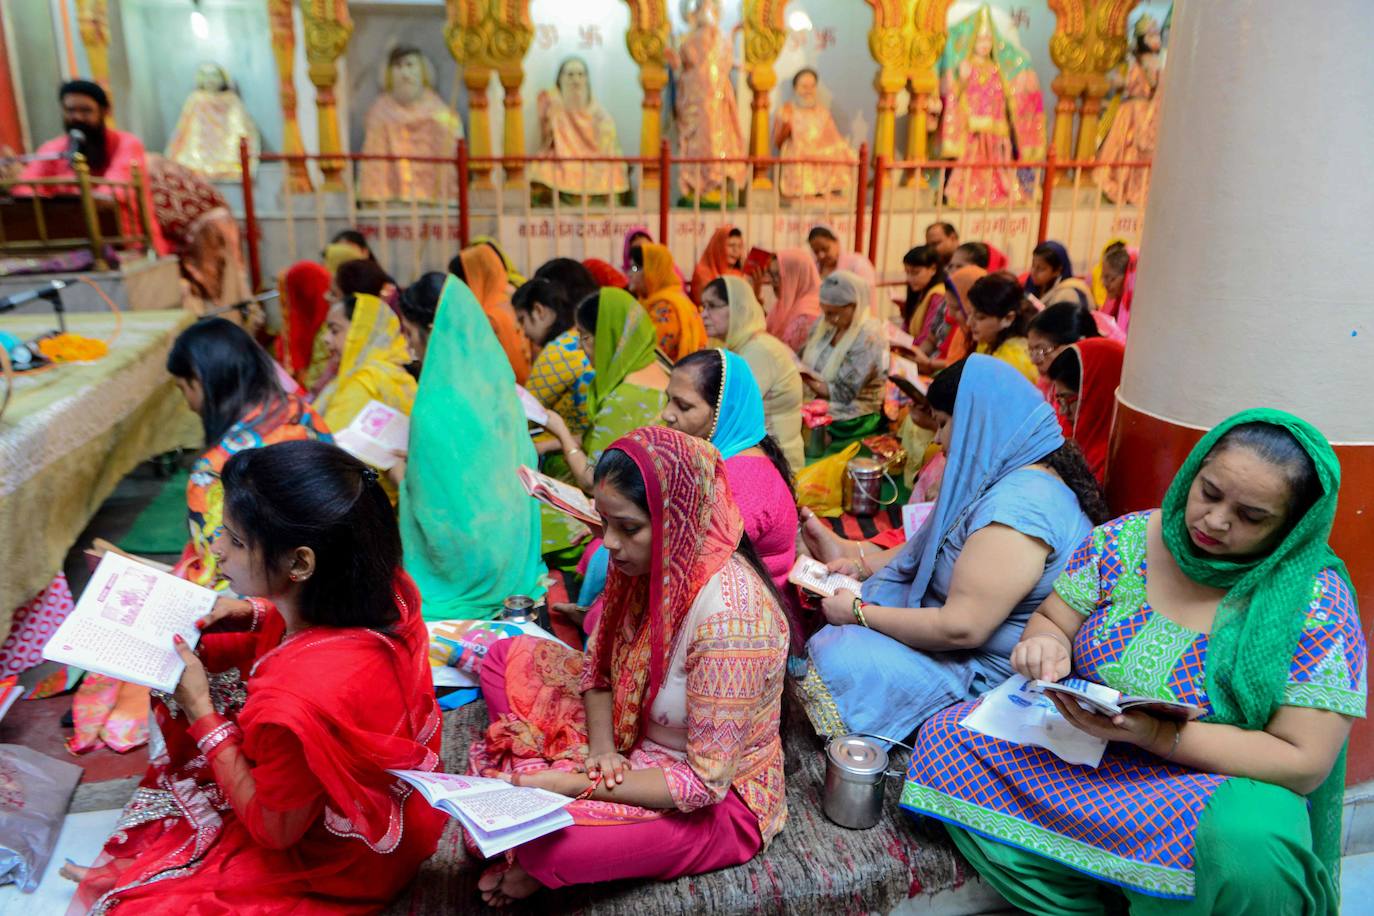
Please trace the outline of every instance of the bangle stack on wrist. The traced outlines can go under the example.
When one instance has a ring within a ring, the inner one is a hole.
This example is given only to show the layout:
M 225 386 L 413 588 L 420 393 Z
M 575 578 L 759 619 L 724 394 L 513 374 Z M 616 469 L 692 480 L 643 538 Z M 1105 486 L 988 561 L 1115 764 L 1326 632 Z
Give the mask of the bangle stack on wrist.
M 853 600 L 852 610 L 856 623 L 866 628 L 869 628 L 863 613 L 864 602 L 857 596 Z

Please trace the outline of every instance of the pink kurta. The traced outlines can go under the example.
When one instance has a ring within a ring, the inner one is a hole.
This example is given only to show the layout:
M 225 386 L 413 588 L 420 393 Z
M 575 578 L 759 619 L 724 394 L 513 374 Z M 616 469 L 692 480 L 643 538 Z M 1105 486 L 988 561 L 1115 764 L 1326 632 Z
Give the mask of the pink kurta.
M 138 165 L 144 185 L 144 207 L 152 224 L 152 244 L 159 255 L 167 254 L 170 250 L 154 218 L 148 179 L 148 168 L 143 144 L 135 135 L 107 127 L 107 143 L 108 159 L 106 167 L 98 172 L 92 170 L 92 177 L 117 182 L 131 182 L 133 166 Z M 77 179 L 66 157 L 29 162 L 22 171 L 21 180 L 38 179 Z M 128 191 L 121 189 L 102 190 L 98 185 L 94 190 L 96 196 L 113 198 L 121 202 L 122 230 L 128 236 L 141 234 L 137 210 Z M 47 141 L 38 148 L 36 154 L 60 157 L 68 150 L 69 139 L 65 136 Z M 40 196 L 79 194 L 79 188 L 74 184 L 65 186 L 45 187 L 38 192 Z M 29 188 L 15 187 L 15 196 L 25 196 L 33 193 Z
M 795 560 L 798 517 L 795 499 L 769 458 L 764 456 L 740 454 L 726 460 L 725 466 L 731 489 L 743 519 L 746 533 L 780 591 L 786 591 L 788 574 Z

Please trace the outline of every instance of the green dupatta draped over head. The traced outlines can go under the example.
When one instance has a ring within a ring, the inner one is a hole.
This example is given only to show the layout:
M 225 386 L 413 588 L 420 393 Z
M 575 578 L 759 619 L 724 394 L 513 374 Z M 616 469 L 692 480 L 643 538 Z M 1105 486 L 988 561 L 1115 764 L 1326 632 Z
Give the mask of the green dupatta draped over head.
M 605 398 L 619 386 L 627 376 L 652 364 L 654 360 L 657 337 L 653 322 L 638 301 L 627 291 L 612 287 L 602 287 L 598 299 L 598 310 L 594 339 L 593 368 L 595 373 L 588 399 L 588 415 L 594 417 Z
M 1349 583 L 1347 568 L 1328 546 L 1340 484 L 1340 466 L 1333 449 L 1318 429 L 1292 414 L 1272 409 L 1255 409 L 1238 413 L 1216 426 L 1194 447 L 1168 489 L 1162 507 L 1162 534 L 1165 545 L 1184 573 L 1193 581 L 1228 591 L 1220 603 L 1209 640 L 1205 670 L 1208 696 L 1215 712 L 1208 720 L 1252 730 L 1264 729 L 1282 698 L 1294 652 L 1306 618 L 1316 574 L 1331 567 Z M 1248 423 L 1266 423 L 1289 431 L 1315 464 L 1322 493 L 1277 547 L 1266 555 L 1234 559 L 1204 555 L 1191 544 L 1184 515 L 1188 494 L 1201 465 L 1219 440 L 1231 429 Z M 1340 834 L 1346 753 L 1343 748 L 1329 776 L 1309 798 L 1314 849 L 1339 889 Z
M 537 503 L 527 495 L 517 476 L 518 465 L 537 467 L 537 458 L 516 393 L 514 373 L 477 300 L 466 284 L 451 275 L 443 288 L 412 412 L 408 464 L 400 495 L 399 516 L 405 568 L 420 589 L 425 620 L 495 618 L 505 598 L 514 594 L 538 596 L 545 569 L 540 558 L 540 515 Z

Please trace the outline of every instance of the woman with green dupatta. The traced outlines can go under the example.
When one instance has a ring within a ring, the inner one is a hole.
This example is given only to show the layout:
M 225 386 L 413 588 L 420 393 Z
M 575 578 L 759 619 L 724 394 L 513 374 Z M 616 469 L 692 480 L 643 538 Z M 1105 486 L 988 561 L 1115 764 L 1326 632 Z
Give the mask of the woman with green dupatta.
M 405 568 L 420 589 L 425 620 L 496 618 L 506 597 L 518 594 L 534 597 L 543 593 L 538 503 L 528 496 L 516 474 L 519 465 L 536 466 L 537 458 L 517 396 L 513 371 L 472 290 L 454 276 L 444 284 L 426 350 L 411 418 L 408 461 L 400 493 L 399 517 Z
M 587 402 L 588 427 L 580 441 L 570 433 L 566 421 L 552 410 L 545 428 L 556 438 L 540 448 L 562 451 L 578 486 L 590 493 L 595 465 L 608 445 L 638 428 L 659 425 L 659 417 L 665 403 L 668 374 L 655 358 L 657 339 L 654 324 L 642 306 L 627 291 L 608 286 L 580 301 L 575 311 L 581 346 L 592 362 L 594 376 Z M 565 569 L 575 565 L 582 552 L 580 545 L 586 538 L 586 527 L 548 508 L 543 513 L 543 551 L 551 564 Z
M 1038 747 L 1012 744 L 961 727 L 971 705 L 957 705 L 927 721 L 921 730 L 902 799 L 904 808 L 946 821 L 955 843 L 974 867 L 1016 907 L 1038 914 L 1103 914 L 1122 894 L 1132 914 L 1280 913 L 1337 915 L 1345 745 L 1353 719 L 1366 715 L 1366 644 L 1346 569 L 1328 545 L 1340 481 L 1339 461 L 1320 431 L 1296 417 L 1276 410 L 1250 410 L 1231 417 L 1202 438 L 1174 479 L 1159 510 L 1130 514 L 1099 527 L 1083 542 L 1011 655 L 1017 674 L 1056 681 L 1072 675 L 1129 693 L 1197 705 L 1203 716 L 1187 722 L 1133 710 L 1110 718 L 1054 697 L 1059 715 L 1084 732 L 1110 742 L 1098 767 L 1073 765 Z

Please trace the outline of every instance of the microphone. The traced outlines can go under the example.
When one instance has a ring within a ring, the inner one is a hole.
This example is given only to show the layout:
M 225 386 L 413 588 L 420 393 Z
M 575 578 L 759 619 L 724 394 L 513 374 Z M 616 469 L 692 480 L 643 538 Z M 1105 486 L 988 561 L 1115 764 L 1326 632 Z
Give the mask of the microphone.
M 6 312 L 35 299 L 51 297 L 58 291 L 66 287 L 69 283 L 59 280 L 54 280 L 42 286 L 5 297 L 0 299 L 0 312 Z
M 81 152 L 87 140 L 85 132 L 79 128 L 70 128 L 67 133 L 68 139 L 67 159 L 69 163 L 73 161 L 76 154 Z

